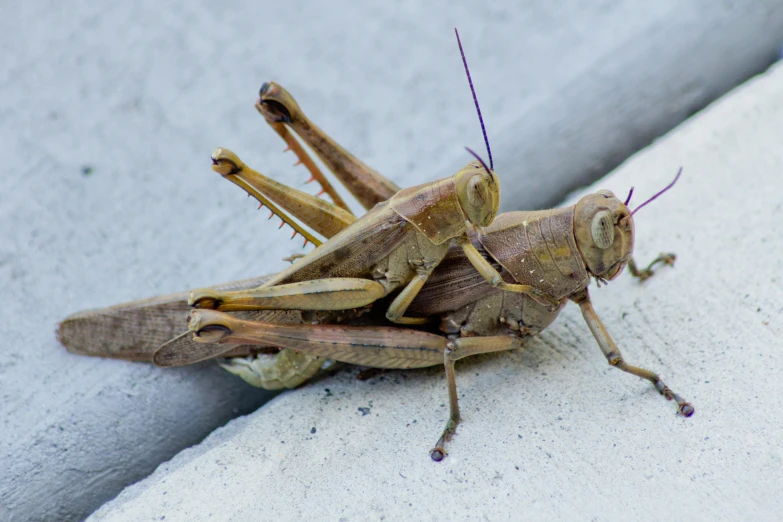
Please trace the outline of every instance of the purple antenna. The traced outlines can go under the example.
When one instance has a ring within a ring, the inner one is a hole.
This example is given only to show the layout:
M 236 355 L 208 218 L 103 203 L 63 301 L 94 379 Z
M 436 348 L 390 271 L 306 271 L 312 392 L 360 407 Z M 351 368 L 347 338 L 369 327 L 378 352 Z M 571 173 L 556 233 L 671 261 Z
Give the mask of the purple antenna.
M 633 185 L 630 190 L 626 200 L 624 204 L 626 206 L 628 206 L 629 203 L 633 194 L 634 189 Z
M 467 77 L 478 115 L 482 131 L 488 154 L 491 169 L 494 168 L 492 156 L 484 122 L 482 116 L 476 94 L 472 81 L 467 62 L 457 29 L 455 27 L 455 33 Z M 479 159 L 483 164 L 484 162 Z
M 479 161 L 483 167 L 489 174 L 491 176 L 494 178 L 492 170 L 489 169 L 486 164 L 480 156 L 468 147 L 464 148 Z
M 643 203 L 632 211 L 631 215 L 633 215 L 646 205 L 654 200 L 667 191 L 672 188 L 679 178 L 682 172 L 682 167 L 680 167 L 676 176 L 672 182 L 656 194 Z

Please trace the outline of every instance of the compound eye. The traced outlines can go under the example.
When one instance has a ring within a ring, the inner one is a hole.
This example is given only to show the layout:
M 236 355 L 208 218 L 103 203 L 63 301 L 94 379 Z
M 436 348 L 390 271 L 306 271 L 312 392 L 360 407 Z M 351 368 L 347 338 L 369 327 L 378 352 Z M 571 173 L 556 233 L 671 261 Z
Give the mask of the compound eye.
M 603 210 L 595 214 L 591 224 L 591 233 L 593 241 L 598 248 L 603 249 L 607 249 L 613 244 L 614 238 L 614 226 L 611 212 L 607 210 Z
M 469 203 L 475 208 L 480 209 L 486 204 L 488 197 L 488 189 L 486 181 L 482 175 L 475 175 L 469 180 L 467 194 Z

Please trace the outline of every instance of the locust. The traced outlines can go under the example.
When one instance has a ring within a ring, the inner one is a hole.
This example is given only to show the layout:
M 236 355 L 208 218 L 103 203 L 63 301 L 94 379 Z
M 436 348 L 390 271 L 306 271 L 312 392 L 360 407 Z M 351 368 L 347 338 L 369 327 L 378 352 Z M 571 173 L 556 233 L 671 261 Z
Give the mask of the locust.
M 634 189 L 623 202 L 605 189 L 581 198 L 574 206 L 550 210 L 498 213 L 499 187 L 481 113 L 460 42 L 460 50 L 487 147 L 489 167 L 479 156 L 450 178 L 403 189 L 360 161 L 311 122 L 288 92 L 272 81 L 261 86 L 256 108 L 313 175 L 333 203 L 269 179 L 245 165 L 234 153 L 221 147 L 212 154 L 213 169 L 260 202 L 317 248 L 278 274 L 73 314 L 60 324 L 57 336 L 70 352 L 153 362 L 159 366 L 177 366 L 220 357 L 222 366 L 253 385 L 269 389 L 294 388 L 315 375 L 327 360 L 383 369 L 405 369 L 444 365 L 450 406 L 447 422 L 429 456 L 440 462 L 460 420 L 454 362 L 472 355 L 515 349 L 550 325 L 569 300 L 576 303 L 610 366 L 650 381 L 665 398 L 676 401 L 680 415 L 691 416 L 695 409 L 651 371 L 628 364 L 592 306 L 588 290 L 591 280 L 604 284 L 616 278 L 627 265 L 632 275 L 646 280 L 656 264 L 674 264 L 674 254 L 662 254 L 642 270 L 633 261 L 634 213 L 671 188 L 680 177 L 681 169 L 670 184 L 632 211 L 628 208 Z M 301 144 L 305 143 L 368 212 L 357 219 Z M 324 243 L 307 228 L 327 239 Z

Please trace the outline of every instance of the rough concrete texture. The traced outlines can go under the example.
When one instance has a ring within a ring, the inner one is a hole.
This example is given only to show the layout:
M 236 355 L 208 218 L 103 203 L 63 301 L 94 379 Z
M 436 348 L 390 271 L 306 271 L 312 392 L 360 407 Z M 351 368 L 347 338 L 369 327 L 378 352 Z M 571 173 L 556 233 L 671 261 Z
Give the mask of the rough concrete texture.
M 773 3 L 742 4 L 664 1 L 640 9 L 637 2 L 614 0 L 587 8 L 572 2 L 501 9 L 478 2 L 457 8 L 448 3 L 369 4 L 285 2 L 160 3 L 22 2 L 7 5 L 0 23 L 3 70 L 0 74 L 0 137 L 7 155 L 0 181 L 0 279 L 5 306 L 0 331 L 0 520 L 79 519 L 232 416 L 254 409 L 268 397 L 210 366 L 163 372 L 144 365 L 77 357 L 65 353 L 53 337 L 57 321 L 74 311 L 275 271 L 297 246 L 282 239 L 237 189 L 210 172 L 208 154 L 217 145 L 229 146 L 258 169 L 296 186 L 307 177 L 251 107 L 260 82 L 275 78 L 291 90 L 311 117 L 361 158 L 406 186 L 449 174 L 469 159 L 462 146 L 481 150 L 481 138 L 451 30 L 461 28 L 503 182 L 506 203 L 530 208 L 562 197 L 563 191 L 628 154 L 729 86 L 766 66 L 774 57 L 777 43 L 783 40 L 783 7 Z M 441 418 L 433 418 L 432 401 L 417 399 L 422 437 L 399 452 L 407 458 L 420 458 Z M 442 401 L 437 374 L 410 374 Z M 369 431 L 382 442 L 383 429 Z
M 607 366 L 575 306 L 571 305 L 551 328 L 519 351 L 459 363 L 457 369 L 463 421 L 443 463 L 432 463 L 427 454 L 447 416 L 443 371 L 393 372 L 369 382 L 356 382 L 355 372 L 346 372 L 281 395 L 253 414 L 233 421 L 197 446 L 185 451 L 95 513 L 91 520 L 294 520 L 475 520 L 779 520 L 783 502 L 783 420 L 780 341 L 783 331 L 783 203 L 780 131 L 783 126 L 783 66 L 749 82 L 632 158 L 596 186 L 624 195 L 634 184 L 636 205 L 667 184 L 681 164 L 685 175 L 672 191 L 636 214 L 638 260 L 648 260 L 662 250 L 678 252 L 676 268 L 664 268 L 644 285 L 626 275 L 592 294 L 596 308 L 629 361 L 661 372 L 668 384 L 695 404 L 695 416 L 685 419 L 646 382 Z

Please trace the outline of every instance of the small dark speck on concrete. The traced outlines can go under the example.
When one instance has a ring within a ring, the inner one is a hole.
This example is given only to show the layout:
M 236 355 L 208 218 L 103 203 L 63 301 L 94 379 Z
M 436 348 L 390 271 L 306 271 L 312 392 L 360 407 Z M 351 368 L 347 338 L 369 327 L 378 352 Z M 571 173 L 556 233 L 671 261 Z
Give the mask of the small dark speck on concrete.
M 317 430 L 315 429 L 317 428 L 313 427 L 312 428 L 310 432 L 311 434 L 315 434 Z
M 93 167 L 88 165 L 85 165 L 81 167 L 81 174 L 86 177 L 91 175 L 94 171 Z
M 359 411 L 362 413 L 362 416 L 368 415 L 370 412 L 370 408 L 368 407 L 359 407 L 358 410 Z
M 329 388 L 325 388 L 324 390 L 326 393 L 326 397 L 330 397 L 334 395 L 332 393 Z

